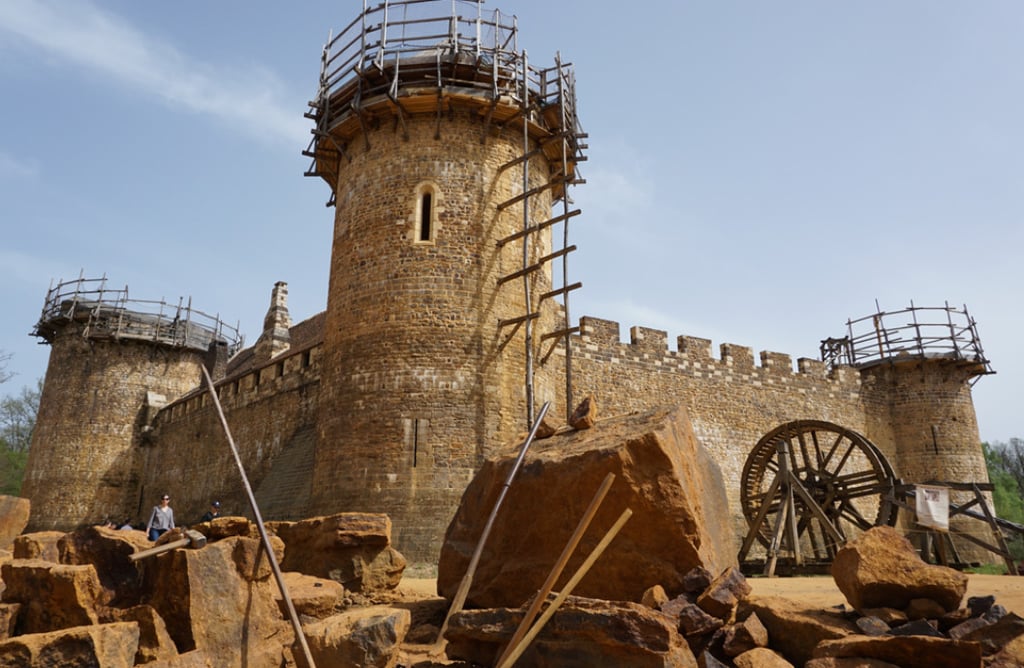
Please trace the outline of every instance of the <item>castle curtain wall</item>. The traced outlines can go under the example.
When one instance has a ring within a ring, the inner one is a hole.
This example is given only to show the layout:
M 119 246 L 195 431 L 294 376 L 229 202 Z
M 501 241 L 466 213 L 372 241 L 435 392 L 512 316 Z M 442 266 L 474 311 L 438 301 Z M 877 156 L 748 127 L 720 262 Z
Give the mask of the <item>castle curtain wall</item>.
M 250 484 L 265 519 L 296 519 L 307 516 L 313 473 L 313 447 L 320 391 L 320 346 L 283 355 L 260 368 L 217 382 L 218 394 Z M 142 508 L 146 513 L 161 493 L 170 493 L 179 524 L 196 523 L 213 499 L 222 501 L 222 514 L 252 516 L 242 482 L 214 406 L 206 389 L 198 390 L 167 406 L 156 419 L 152 438 L 143 447 L 145 462 Z

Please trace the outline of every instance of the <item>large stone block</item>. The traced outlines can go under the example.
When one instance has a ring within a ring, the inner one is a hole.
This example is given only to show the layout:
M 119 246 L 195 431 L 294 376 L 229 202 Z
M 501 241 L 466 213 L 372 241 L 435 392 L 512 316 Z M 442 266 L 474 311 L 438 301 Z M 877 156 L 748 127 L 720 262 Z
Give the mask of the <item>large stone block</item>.
M 28 523 L 30 515 L 31 505 L 29 499 L 0 494 L 0 549 L 12 549 L 13 539 L 24 530 Z
M 368 608 L 351 610 L 308 625 L 304 629 L 312 657 L 318 666 L 330 666 L 336 668 L 390 668 L 395 665 L 399 647 L 409 630 L 411 619 L 410 611 L 404 609 L 376 606 Z
M 391 546 L 391 522 L 387 515 L 370 513 L 342 513 L 331 516 L 312 518 L 296 522 L 270 522 L 267 527 L 284 541 L 285 551 L 282 569 L 335 580 L 341 583 L 347 590 L 364 593 L 388 591 L 398 586 L 406 564 L 405 558 Z
M 515 665 L 538 667 L 579 668 L 626 666 L 633 668 L 696 668 L 698 664 L 691 650 L 671 617 L 636 603 L 606 601 L 569 596 L 525 651 Z M 448 657 L 478 665 L 494 665 L 503 646 L 510 640 L 524 613 L 522 609 L 495 609 L 464 611 L 452 616 L 446 635 Z
M 132 553 L 153 547 L 143 531 L 125 531 L 95 526 L 88 526 L 62 536 L 57 542 L 61 563 L 76 565 L 93 564 L 104 590 L 102 601 L 106 604 L 124 607 L 138 603 L 138 585 L 141 575 L 140 569 L 143 565 L 130 559 Z
M 139 637 L 139 627 L 130 621 L 90 626 L 82 626 L 54 632 L 22 635 L 0 642 L 0 666 L 35 667 L 93 666 L 105 668 L 117 668 L 134 666 Z
M 20 634 L 44 633 L 72 627 L 99 623 L 99 615 L 97 609 L 101 598 L 102 588 L 93 565 L 62 565 L 40 560 L 24 560 L 16 559 L 2 565 L 2 578 L 6 585 L 3 595 L 3 602 L 22 604 L 15 630 Z
M 255 540 L 243 537 L 235 537 L 208 544 L 200 549 L 180 549 L 148 559 L 143 583 L 144 597 L 165 621 L 168 633 L 181 653 L 198 649 L 211 656 L 221 656 L 219 667 L 278 668 L 282 660 L 282 647 L 290 645 L 291 626 L 281 617 L 269 580 L 252 580 L 249 573 L 241 573 L 236 558 L 237 542 Z
M 608 472 L 617 476 L 586 534 L 566 567 L 566 574 L 575 571 L 626 507 L 634 514 L 573 593 L 583 596 L 611 600 L 640 601 L 646 588 L 660 584 L 671 596 L 683 592 L 685 574 L 700 565 L 717 574 L 736 564 L 735 547 L 727 527 L 728 506 L 720 471 L 705 449 L 695 439 L 686 410 L 680 407 L 600 421 L 589 431 L 561 433 L 532 446 L 516 479 L 512 482 L 485 545 L 467 602 L 468 607 L 518 607 L 540 588 Z M 511 452 L 485 463 L 464 494 L 456 515 L 449 526 L 439 562 L 438 592 L 447 598 L 453 598 L 517 453 Z
M 965 574 L 946 567 L 927 564 L 917 554 L 908 540 L 891 527 L 882 526 L 870 529 L 838 551 L 830 569 L 837 586 L 851 605 L 858 610 L 881 607 L 905 609 L 913 599 L 926 598 L 935 601 L 947 611 L 957 610 L 966 591 L 968 578 Z

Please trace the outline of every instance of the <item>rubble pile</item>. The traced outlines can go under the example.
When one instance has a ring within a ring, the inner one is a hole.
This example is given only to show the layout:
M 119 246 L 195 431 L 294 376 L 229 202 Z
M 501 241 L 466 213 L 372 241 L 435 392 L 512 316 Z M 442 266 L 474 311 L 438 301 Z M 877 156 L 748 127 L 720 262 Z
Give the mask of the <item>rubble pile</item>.
M 660 584 L 646 591 L 640 603 L 569 597 L 522 656 L 520 665 L 537 667 L 610 666 L 734 668 L 858 668 L 1006 668 L 1024 665 L 1024 620 L 995 603 L 995 596 L 969 598 L 961 608 L 967 577 L 951 569 L 925 564 L 902 536 L 888 526 L 872 529 L 840 551 L 833 568 L 835 580 L 850 605 L 817 610 L 781 597 L 752 597 L 749 582 L 732 566 L 714 577 L 700 566 L 686 575 L 684 591 L 671 597 Z M 464 611 L 454 616 L 447 632 L 448 656 L 475 665 L 492 666 L 524 615 L 527 606 Z M 887 564 L 887 569 L 874 569 L 870 564 Z
M 181 667 L 190 666 L 236 666 L 276 668 L 303 664 L 280 590 L 255 526 L 243 517 L 223 517 L 193 527 L 168 531 L 154 544 L 140 531 L 123 531 L 99 526 L 83 528 L 67 534 L 56 532 L 16 535 L 8 550 L 0 553 L 0 666 L 61 666 L 65 665 Z M 410 611 L 371 603 L 395 590 L 406 560 L 390 544 L 390 520 L 384 515 L 348 513 L 293 522 L 268 523 L 267 528 L 277 562 L 290 564 L 282 579 L 299 616 L 312 655 L 319 666 L 392 666 L 410 624 Z M 159 546 L 172 547 L 176 541 L 191 544 L 143 558 L 140 554 Z M 182 537 L 198 531 L 204 541 L 181 541 Z

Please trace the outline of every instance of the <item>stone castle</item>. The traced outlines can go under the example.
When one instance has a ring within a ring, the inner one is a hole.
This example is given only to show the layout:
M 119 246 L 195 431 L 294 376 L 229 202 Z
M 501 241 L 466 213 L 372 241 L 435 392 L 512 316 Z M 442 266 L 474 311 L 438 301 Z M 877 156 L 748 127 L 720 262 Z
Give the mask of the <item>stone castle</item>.
M 516 18 L 468 2 L 470 17 L 453 13 L 453 3 L 391 0 L 364 12 L 323 48 L 319 90 L 308 115 L 314 124 L 309 175 L 326 181 L 335 215 L 327 310 L 293 325 L 284 282 L 274 285 L 263 331 L 254 345 L 242 350 L 236 330 L 188 305 L 132 301 L 124 291 L 84 277 L 52 286 L 35 332 L 52 347 L 22 492 L 32 503 L 31 530 L 65 530 L 109 516 L 144 521 L 160 493 L 169 492 L 180 523 L 193 523 L 216 497 L 228 512 L 247 514 L 246 496 L 201 371 L 209 370 L 264 519 L 288 519 L 346 511 L 386 512 L 392 519 L 395 544 L 412 561 L 433 562 L 465 487 L 485 458 L 516 448 L 546 401 L 550 416 L 566 416 L 584 396 L 593 396 L 603 417 L 680 403 L 688 409 L 695 433 L 723 469 L 737 536 L 747 530 L 739 500 L 744 461 L 759 439 L 778 425 L 796 420 L 824 420 L 865 435 L 904 480 L 988 481 L 970 390 L 974 380 L 990 371 L 966 308 L 910 309 L 849 322 L 847 335 L 823 341 L 821 360 L 791 357 L 723 343 L 716 357 L 710 340 L 681 335 L 672 350 L 666 332 L 635 326 L 623 343 L 619 323 L 588 317 L 570 319 L 570 296 L 580 285 L 569 280 L 570 228 L 581 211 L 572 208 L 571 188 L 580 184 L 586 137 L 577 117 L 574 70 L 559 57 L 542 67 L 519 51 Z

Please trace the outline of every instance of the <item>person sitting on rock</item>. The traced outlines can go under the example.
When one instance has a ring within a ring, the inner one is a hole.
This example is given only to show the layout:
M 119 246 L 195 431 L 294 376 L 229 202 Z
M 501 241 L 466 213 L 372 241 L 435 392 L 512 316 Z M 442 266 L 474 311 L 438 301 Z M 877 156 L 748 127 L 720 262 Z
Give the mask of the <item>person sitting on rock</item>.
M 202 517 L 200 521 L 203 522 L 208 522 L 220 516 L 220 509 L 221 505 L 219 501 L 213 501 L 210 506 L 210 510 L 205 513 Z

